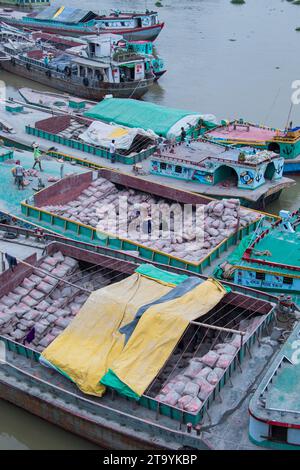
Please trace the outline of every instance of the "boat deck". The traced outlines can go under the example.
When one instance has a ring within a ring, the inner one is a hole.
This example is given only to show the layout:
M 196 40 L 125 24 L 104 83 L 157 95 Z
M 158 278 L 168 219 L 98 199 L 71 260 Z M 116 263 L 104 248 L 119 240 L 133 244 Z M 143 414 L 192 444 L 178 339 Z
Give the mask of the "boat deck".
M 300 324 L 298 321 L 292 333 L 280 351 L 272 362 L 257 389 L 251 401 L 250 406 L 251 413 L 257 418 L 266 422 L 270 422 L 284 423 L 288 425 L 293 425 L 293 427 L 299 427 L 300 411 L 299 401 L 300 385 L 300 368 L 298 356 L 300 351 L 294 346 L 299 343 L 300 331 Z
M 242 125 L 237 124 L 235 129 L 233 124 L 231 124 L 227 127 L 220 127 L 215 129 L 208 132 L 207 133 L 208 136 L 215 139 L 226 140 L 257 142 L 264 142 L 273 139 L 276 135 L 283 136 L 283 132 L 276 133 L 278 132 L 276 130 L 262 127 L 256 126 L 250 124 L 249 127 L 246 124 Z
M 42 164 L 43 172 L 37 171 L 37 176 L 29 176 L 24 178 L 30 183 L 22 190 L 18 190 L 16 186 L 11 172 L 15 161 L 19 159 L 23 167 L 27 170 L 31 169 L 34 163 L 33 154 L 27 151 L 15 150 L 13 160 L 8 159 L 3 162 L 0 162 L 0 211 L 7 212 L 17 215 L 21 215 L 21 209 L 20 202 L 34 195 L 38 187 L 38 179 L 40 177 L 46 188 L 52 184 L 47 180 L 50 178 L 60 179 L 62 163 L 50 157 L 42 160 Z M 85 172 L 86 170 L 78 166 L 65 162 L 63 165 L 63 175 L 72 174 L 80 174 Z M 2 149 L 0 146 L 0 154 Z M 32 145 L 33 140 L 31 140 Z
M 225 187 L 220 184 L 212 186 L 180 180 L 175 180 L 161 176 L 149 174 L 150 157 L 141 163 L 144 174 L 141 178 L 145 180 L 156 182 L 184 190 L 202 194 L 211 197 L 223 198 L 224 197 L 238 197 L 242 199 L 244 204 L 251 206 L 256 206 L 261 200 L 281 191 L 282 189 L 291 187 L 295 184 L 294 180 L 284 177 L 278 182 L 269 181 L 255 190 L 239 189 L 234 186 Z M 50 114 L 34 107 L 24 105 L 27 113 L 15 115 L 4 111 L 5 120 L 12 125 L 16 132 L 15 134 L 8 134 L 0 131 L 0 138 L 6 139 L 10 139 L 21 145 L 31 145 L 34 138 L 25 132 L 25 123 L 34 127 L 35 122 L 47 118 Z M 72 149 L 61 144 L 53 143 L 43 139 L 39 139 L 40 148 L 44 151 L 54 147 L 63 154 L 83 160 L 89 161 L 106 167 L 111 168 L 127 173 L 131 172 L 129 165 L 120 163 L 112 164 L 109 160 L 89 154 L 77 149 Z

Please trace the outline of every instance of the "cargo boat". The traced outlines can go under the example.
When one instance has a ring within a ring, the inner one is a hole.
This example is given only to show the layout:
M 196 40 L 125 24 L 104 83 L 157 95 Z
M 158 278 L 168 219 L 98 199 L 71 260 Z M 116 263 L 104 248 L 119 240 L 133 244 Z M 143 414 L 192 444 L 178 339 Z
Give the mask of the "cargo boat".
M 94 107 L 81 100 L 77 101 L 70 97 L 67 107 L 53 107 L 49 109 L 39 105 L 29 105 L 18 100 L 7 100 L 7 108 L 12 107 L 11 111 L 4 110 L 5 121 L 10 123 L 15 132 L 14 136 L 0 131 L 1 138 L 16 145 L 30 147 L 37 138 L 41 149 L 46 152 L 54 150 L 63 158 L 81 164 L 84 159 L 86 164 L 98 168 L 104 166 L 118 169 L 123 172 L 132 171 L 146 181 L 151 181 L 216 198 L 238 197 L 242 205 L 263 210 L 269 202 L 279 197 L 282 190 L 295 184 L 293 180 L 282 176 L 282 159 L 276 154 L 269 151 L 258 151 L 254 154 L 252 149 L 241 152 L 235 148 L 227 150 L 226 146 L 199 140 L 199 134 L 213 124 L 207 115 L 162 107 L 134 100 L 125 100 L 108 98 Z M 107 147 L 102 149 L 99 143 L 97 128 L 108 127 L 112 125 L 112 129 L 119 129 L 130 134 L 128 128 L 141 129 L 146 132 L 145 137 L 125 155 L 117 151 L 115 163 L 111 162 L 110 154 Z M 196 140 L 182 144 L 176 142 L 181 129 L 185 124 L 189 138 L 195 136 Z M 122 120 L 110 118 L 116 111 L 119 104 L 128 111 Z M 160 166 L 156 165 L 157 170 L 153 170 L 154 162 L 158 162 L 161 157 L 169 161 L 161 162 L 169 171 L 161 171 Z M 142 117 L 130 123 L 129 116 L 134 114 L 140 109 Z M 157 135 L 152 146 L 147 135 L 149 129 Z M 199 175 L 199 178 L 188 178 L 189 173 Z M 160 134 L 166 135 L 165 145 L 161 140 Z M 214 185 L 211 179 L 214 174 L 217 178 Z M 246 157 L 239 162 L 240 152 Z M 153 154 L 158 149 L 160 153 Z M 132 165 L 131 171 L 127 165 Z M 18 113 L 18 107 L 22 108 Z
M 25 14 L 20 11 L 5 11 L 5 9 L 0 10 L 0 21 L 4 22 L 14 27 L 26 30 L 33 30 L 43 31 L 47 33 L 69 36 L 79 36 L 98 33 L 105 33 L 120 34 L 127 40 L 147 40 L 154 41 L 160 33 L 165 24 L 159 21 L 157 12 L 147 10 L 145 13 L 112 11 L 109 15 L 102 15 L 92 11 L 69 7 L 61 6 L 52 6 L 46 8 L 39 12 Z
M 299 450 L 300 446 L 300 433 L 299 418 L 300 414 L 299 403 L 299 349 L 300 323 L 298 322 L 291 334 L 268 368 L 262 379 L 258 385 L 249 405 L 250 422 L 249 425 L 249 438 L 255 445 L 270 449 L 279 450 Z
M 254 234 L 246 237 L 241 241 L 239 247 L 230 255 L 225 263 L 221 263 L 215 272 L 216 277 L 220 279 L 224 278 L 231 279 L 237 284 L 264 290 L 276 293 L 283 293 L 288 294 L 298 301 L 300 292 L 299 275 L 300 268 L 297 253 L 299 249 L 299 231 L 300 211 L 296 210 L 292 212 L 281 210 L 279 214 L 280 218 L 272 223 L 262 219 Z
M 130 52 L 111 55 L 110 43 L 103 39 L 109 49 L 109 55 L 105 49 L 100 57 L 84 57 L 72 52 L 63 52 L 51 46 L 42 45 L 24 35 L 1 28 L 1 32 L 0 57 L 0 65 L 4 70 L 70 94 L 89 100 L 99 101 L 106 95 L 111 95 L 123 98 L 141 98 L 153 83 L 156 77 L 150 68 L 146 71 L 146 63 L 149 64 L 150 59 L 145 56 Z
M 225 282 L 228 292 L 214 310 L 201 317 L 201 324 L 191 322 L 177 348 L 138 402 L 125 397 L 109 388 L 103 397 L 88 396 L 79 391 L 75 385 L 62 375 L 41 365 L 38 361 L 47 341 L 46 337 L 53 328 L 49 314 L 43 315 L 44 321 L 48 317 L 48 325 L 35 339 L 35 345 L 20 342 L 31 327 L 20 312 L 10 321 L 2 322 L 0 333 L 2 359 L 6 354 L 6 360 L 0 369 L 0 393 L 1 397 L 65 429 L 88 439 L 106 448 L 131 449 L 209 449 L 218 446 L 214 437 L 216 429 L 212 426 L 213 436 L 209 432 L 210 416 L 227 414 L 227 421 L 234 417 L 234 409 L 227 409 L 226 403 L 233 393 L 240 392 L 241 370 L 248 375 L 248 363 L 253 362 L 251 356 L 266 335 L 275 317 L 274 297 L 257 292 L 258 298 L 254 290 L 244 288 L 242 293 L 235 292 L 233 285 Z M 89 273 L 90 284 L 99 289 L 103 285 L 110 286 L 110 282 L 117 279 L 121 282 L 133 276 L 141 260 L 134 263 L 115 258 L 112 249 L 101 248 L 102 254 L 84 251 L 80 244 L 76 247 L 67 240 L 58 240 L 46 247 L 45 254 L 38 261 L 35 254 L 19 262 L 13 273 L 8 270 L 1 274 L 0 302 L 11 297 L 11 292 L 28 283 L 27 279 L 34 279 L 43 274 L 43 268 L 49 259 L 64 259 L 82 272 L 72 271 L 73 278 L 68 274 L 57 280 L 58 284 L 69 287 L 68 280 L 72 282 L 72 288 L 83 297 L 88 297 L 88 293 L 81 282 L 78 287 L 75 280 Z M 170 364 L 187 364 L 202 344 L 202 354 L 211 351 L 216 342 L 228 339 L 235 333 L 242 339 L 235 356 L 218 383 L 212 389 L 198 413 L 189 413 L 157 400 L 152 390 L 159 390 L 169 375 Z M 262 360 L 258 355 L 255 361 L 255 373 L 251 365 L 251 389 L 258 373 L 264 367 L 266 358 Z M 154 264 L 154 268 L 173 276 L 187 274 L 184 270 Z M 65 298 L 64 308 L 70 309 L 74 296 Z M 197 331 L 198 339 L 192 342 L 193 348 L 186 349 Z M 243 331 L 238 327 L 241 319 L 245 330 L 249 324 L 249 331 Z M 6 226 L 8 232 L 12 231 L 25 230 Z M 73 312 L 68 316 L 69 322 L 77 315 Z M 201 427 L 202 422 L 207 430 L 203 435 Z M 248 447 L 246 433 L 242 442 Z M 49 296 L 45 295 L 39 302 L 45 302 Z M 220 400 L 226 401 L 220 411 Z M 22 321 L 26 328 L 22 330 L 17 325 L 22 326 Z M 245 388 L 244 397 L 249 392 Z M 196 273 L 199 280 L 203 277 Z M 66 327 L 65 322 L 60 331 Z

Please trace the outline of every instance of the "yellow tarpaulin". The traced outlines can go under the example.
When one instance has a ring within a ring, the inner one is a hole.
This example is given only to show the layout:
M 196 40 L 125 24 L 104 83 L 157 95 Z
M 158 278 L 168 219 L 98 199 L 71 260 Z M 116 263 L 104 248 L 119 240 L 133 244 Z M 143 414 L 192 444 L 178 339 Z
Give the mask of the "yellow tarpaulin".
M 42 357 L 48 361 L 77 384 L 84 393 L 101 396 L 106 388 L 98 382 L 111 366 L 115 359 L 120 355 L 125 343 L 125 336 L 119 333 L 118 329 L 132 321 L 138 309 L 143 305 L 153 301 L 168 293 L 174 285 L 148 279 L 140 274 L 136 273 L 122 281 L 103 288 L 92 293 L 78 314 L 64 332 L 53 341 L 42 353 Z
M 125 347 L 120 355 L 115 360 L 110 369 L 118 378 L 140 397 L 159 372 L 169 357 L 191 321 L 204 315 L 217 305 L 227 292 L 219 282 L 209 279 L 196 287 L 179 298 L 163 303 L 152 306 L 144 313 Z

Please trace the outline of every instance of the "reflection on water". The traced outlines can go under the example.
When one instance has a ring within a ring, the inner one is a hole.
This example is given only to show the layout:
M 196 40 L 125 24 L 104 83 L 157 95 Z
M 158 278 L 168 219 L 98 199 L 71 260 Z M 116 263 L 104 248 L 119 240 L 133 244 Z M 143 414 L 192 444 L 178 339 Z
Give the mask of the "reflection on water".
M 280 0 L 249 0 L 242 6 L 232 5 L 229 0 L 163 0 L 164 7 L 159 9 L 160 17 L 167 23 L 156 43 L 157 53 L 165 60 L 168 71 L 144 98 L 147 100 L 166 105 L 214 114 L 220 119 L 237 118 L 241 117 L 260 124 L 268 124 L 274 127 L 285 127 L 290 107 L 291 85 L 292 81 L 300 79 L 299 56 L 300 33 L 295 32 L 295 28 L 300 26 L 299 6 Z M 12 406 L 0 403 L 0 448 L 90 448 L 89 444 L 45 423 Z M 101 9 L 133 9 L 155 8 L 153 0 L 101 0 Z M 299 204 L 298 184 L 300 177 L 296 177 L 297 185 L 282 194 L 281 199 L 271 204 L 267 209 L 276 212 L 281 209 L 296 208 Z M 8 86 L 7 96 L 18 96 L 16 87 L 27 86 L 45 90 L 46 87 L 0 71 L 0 78 L 6 81 Z M 300 123 L 300 106 L 295 106 L 292 110 L 293 123 Z M 99 0 L 91 0 L 85 3 L 85 8 L 99 9 Z M 82 2 L 78 0 L 66 0 L 63 4 L 82 7 Z
M 69 450 L 78 449 L 98 449 L 95 445 L 91 444 L 85 440 L 75 436 L 47 422 L 32 415 L 21 409 L 1 400 L 0 405 L 0 450 L 9 449 L 23 450 L 30 449 L 38 450 L 43 449 L 51 450 L 52 449 L 65 449 Z

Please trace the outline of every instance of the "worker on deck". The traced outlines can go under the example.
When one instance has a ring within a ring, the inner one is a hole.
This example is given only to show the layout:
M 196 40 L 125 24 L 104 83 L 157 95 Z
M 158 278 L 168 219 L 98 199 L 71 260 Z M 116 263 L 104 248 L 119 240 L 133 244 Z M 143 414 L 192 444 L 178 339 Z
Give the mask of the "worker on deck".
M 41 172 L 42 170 L 43 172 L 41 165 L 41 152 L 37 143 L 35 143 L 31 146 L 33 146 L 34 164 L 32 168 L 35 169 L 36 165 L 38 165 Z
M 25 170 L 23 166 L 21 164 L 19 159 L 18 161 L 17 159 L 15 168 L 14 170 L 15 182 L 17 186 L 18 189 L 24 189 L 24 180 Z
M 184 127 L 181 127 L 180 142 L 183 143 L 185 142 L 186 135 L 187 135 L 185 130 Z
M 115 140 L 112 140 L 112 141 L 109 148 L 110 153 L 111 163 L 113 163 L 114 164 L 116 160 L 116 151 Z

